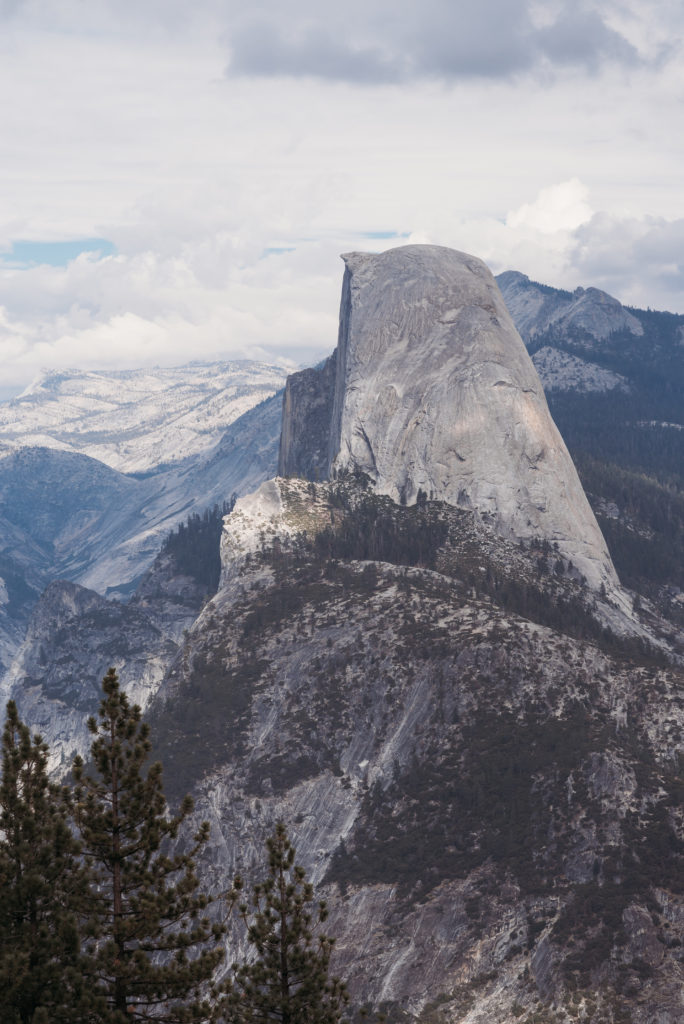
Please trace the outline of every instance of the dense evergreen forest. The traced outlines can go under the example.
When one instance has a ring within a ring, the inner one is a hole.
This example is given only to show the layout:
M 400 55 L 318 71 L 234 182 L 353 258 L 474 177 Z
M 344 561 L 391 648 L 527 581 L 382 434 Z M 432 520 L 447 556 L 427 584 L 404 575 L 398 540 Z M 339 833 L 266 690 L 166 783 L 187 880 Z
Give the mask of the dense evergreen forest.
M 57 786 L 47 778 L 48 746 L 19 719 L 15 702 L 8 702 L 2 741 L 2 777 L 0 783 L 0 1020 L 5 1024 L 126 1024 L 131 1021 L 176 1024 L 249 1024 L 264 1020 L 285 1024 L 303 1021 L 338 1024 L 350 999 L 344 982 L 328 973 L 334 941 L 321 928 L 328 914 L 325 902 L 317 903 L 282 822 L 267 841 L 265 878 L 245 893 L 241 878 L 227 880 L 223 894 L 206 894 L 198 870 L 198 858 L 210 835 L 206 821 L 180 851 L 174 841 L 194 807 L 185 796 L 176 815 L 169 814 L 163 792 L 161 762 L 149 763 L 151 739 L 139 707 L 130 704 L 112 668 L 105 677 L 98 717 L 88 720 L 93 739 L 89 763 L 74 759 L 72 786 Z M 237 925 L 251 950 L 244 963 L 233 965 L 219 985 L 214 974 L 225 958 L 224 935 Z
M 161 551 L 173 557 L 178 573 L 189 577 L 206 587 L 209 594 L 215 593 L 218 587 L 221 569 L 220 554 L 220 541 L 223 517 L 232 511 L 236 500 L 236 495 L 232 495 L 230 499 L 205 510 L 203 514 L 193 513 L 165 538 Z
M 551 413 L 570 451 L 624 585 L 667 605 L 668 614 L 678 613 L 663 588 L 675 596 L 684 586 L 684 315 L 630 308 L 628 312 L 640 322 L 644 334 L 636 335 L 624 329 L 601 339 L 578 327 L 552 327 L 526 340 L 530 354 L 548 345 L 626 377 L 629 389 L 588 393 L 575 390 L 549 392 L 547 396 Z M 536 288 L 553 296 L 558 291 L 535 284 Z

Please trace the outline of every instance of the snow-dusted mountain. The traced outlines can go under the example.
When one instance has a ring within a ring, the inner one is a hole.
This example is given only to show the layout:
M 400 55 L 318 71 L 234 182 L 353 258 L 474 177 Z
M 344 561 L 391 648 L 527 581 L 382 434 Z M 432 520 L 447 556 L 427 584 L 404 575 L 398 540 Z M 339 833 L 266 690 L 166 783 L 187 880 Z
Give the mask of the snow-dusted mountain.
M 157 554 L 165 535 L 193 513 L 202 514 L 206 508 L 252 490 L 276 472 L 282 403 L 278 368 L 263 367 L 262 383 L 256 383 L 262 364 L 247 364 L 243 384 L 237 364 L 216 364 L 216 379 L 228 365 L 234 368 L 222 378 L 233 382 L 221 392 L 212 387 L 208 367 L 187 367 L 189 386 L 181 383 L 182 369 L 160 372 L 169 386 L 158 388 L 161 398 L 154 416 L 152 399 L 141 402 L 143 416 L 137 435 L 123 415 L 134 416 L 132 392 L 113 394 L 112 377 L 97 397 L 92 375 L 84 374 L 93 390 L 86 403 L 102 428 L 99 438 L 100 455 L 129 452 L 130 467 L 148 465 L 148 473 L 127 474 L 88 454 L 97 436 L 85 411 L 80 422 L 84 432 L 79 435 L 75 398 L 58 399 L 59 387 L 42 402 L 38 393 L 0 407 L 7 425 L 0 427 L 0 675 L 9 666 L 24 636 L 31 611 L 43 589 L 54 580 L 65 579 L 111 597 L 128 597 Z M 44 436 L 45 445 L 30 446 L 31 433 L 21 434 L 20 422 L 27 427 L 31 417 L 48 425 L 53 434 Z M 205 431 L 187 432 L 189 396 L 194 390 L 197 423 L 206 414 Z M 78 373 L 63 381 L 67 391 L 78 383 Z M 172 375 L 176 375 L 178 406 L 173 403 Z M 201 449 L 182 453 L 184 445 Z M 151 469 L 153 457 L 161 462 Z
M 19 397 L 0 405 L 0 450 L 42 446 L 87 455 L 122 473 L 143 473 L 176 464 L 188 458 L 211 450 L 236 419 L 283 387 L 288 372 L 283 367 L 243 360 L 230 362 L 192 363 L 179 367 L 113 371 L 44 371 Z
M 573 292 L 553 288 L 533 282 L 524 274 L 514 271 L 506 271 L 496 278 L 510 312 L 522 337 L 527 341 L 554 328 L 560 337 L 572 335 L 578 345 L 590 350 L 597 349 L 613 335 L 623 331 L 635 337 L 644 337 L 644 328 L 639 318 L 616 299 L 600 289 L 579 287 Z

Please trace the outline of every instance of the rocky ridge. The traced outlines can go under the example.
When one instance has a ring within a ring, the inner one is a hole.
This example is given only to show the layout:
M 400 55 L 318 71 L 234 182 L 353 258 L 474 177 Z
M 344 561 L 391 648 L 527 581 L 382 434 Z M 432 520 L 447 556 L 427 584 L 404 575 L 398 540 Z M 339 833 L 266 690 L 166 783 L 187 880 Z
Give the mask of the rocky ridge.
M 338 938 L 337 968 L 349 977 L 356 1000 L 384 1006 L 393 1020 L 504 1024 L 515 1021 L 650 1021 L 655 1007 L 663 1024 L 677 1022 L 684 918 L 680 869 L 684 855 L 678 806 L 684 736 L 682 673 L 660 650 L 610 634 L 595 618 L 596 605 L 569 564 L 551 548 L 514 545 L 472 512 L 433 501 L 405 508 L 350 480 L 324 485 L 292 479 L 270 483 L 226 520 L 222 586 L 195 623 L 149 713 L 159 753 L 173 768 L 169 782 L 174 799 L 194 784 L 199 814 L 213 823 L 209 871 L 217 884 L 234 870 L 253 871 L 263 838 L 277 818 L 288 822 L 302 862 L 332 906 L 331 923 Z
M 98 593 L 65 580 L 53 581 L 44 591 L 32 610 L 24 636 L 0 683 L 0 704 L 14 698 L 23 719 L 49 743 L 51 770 L 58 776 L 68 771 L 76 754 L 87 755 L 91 741 L 86 720 L 96 711 L 101 695 L 99 682 L 110 667 L 115 667 L 128 698 L 145 709 L 156 693 L 188 630 L 213 591 L 201 576 L 184 574 L 173 551 L 163 549 L 143 578 L 128 605 L 105 599 Z
M 527 340 L 533 340 L 535 336 L 553 330 L 561 336 L 572 335 L 579 345 L 588 349 L 599 347 L 613 334 L 625 331 L 637 338 L 644 336 L 644 328 L 639 319 L 612 296 L 596 288 L 578 287 L 573 293 L 532 282 L 527 276 L 514 270 L 498 275 L 496 279 L 503 294 L 508 308 L 522 336 Z

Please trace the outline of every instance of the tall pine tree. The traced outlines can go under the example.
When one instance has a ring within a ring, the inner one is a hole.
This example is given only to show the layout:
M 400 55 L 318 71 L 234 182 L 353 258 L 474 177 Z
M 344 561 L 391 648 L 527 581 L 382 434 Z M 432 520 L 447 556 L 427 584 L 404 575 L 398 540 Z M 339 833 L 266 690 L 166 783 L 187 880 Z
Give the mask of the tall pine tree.
M 78 844 L 69 828 L 66 793 L 47 779 L 48 748 L 39 736 L 31 737 L 29 730 L 19 717 L 15 703 L 9 701 L 2 740 L 2 781 L 0 785 L 0 1008 L 0 1019 L 7 1024 L 68 1024 L 84 1020 L 86 987 L 81 974 L 80 947 L 77 920 L 83 892 L 87 884 L 86 874 L 78 859 Z
M 103 995 L 107 1009 L 104 1020 L 116 1024 L 133 1021 L 198 1022 L 210 1019 L 211 1010 L 201 993 L 224 954 L 218 943 L 223 929 L 211 924 L 205 912 L 209 900 L 200 892 L 194 859 L 209 836 L 206 822 L 195 836 L 193 848 L 183 853 L 170 853 L 170 845 L 193 806 L 187 797 L 178 815 L 168 816 L 162 785 L 162 768 L 159 762 L 144 770 L 150 749 L 149 730 L 137 705 L 132 706 L 120 688 L 116 672 L 111 668 L 103 680 L 104 695 L 97 720 L 91 719 L 88 727 L 95 737 L 91 750 L 94 774 L 88 773 L 78 757 L 74 765 L 75 789 L 75 816 L 85 854 L 97 881 L 91 889 L 87 952 L 98 990 Z
M 320 925 L 327 919 L 327 908 L 323 900 L 316 907 L 312 885 L 306 881 L 304 869 L 294 863 L 296 849 L 290 844 L 284 824 L 278 823 L 273 836 L 268 839 L 269 873 L 265 881 L 253 887 L 251 905 L 238 903 L 241 915 L 247 927 L 247 937 L 256 957 L 255 961 L 233 966 L 233 976 L 227 984 L 220 1019 L 228 1024 L 339 1024 L 349 999 L 346 987 L 338 977 L 329 977 L 329 968 L 334 939 L 321 932 Z M 231 895 L 234 903 L 240 900 L 241 882 L 237 878 Z

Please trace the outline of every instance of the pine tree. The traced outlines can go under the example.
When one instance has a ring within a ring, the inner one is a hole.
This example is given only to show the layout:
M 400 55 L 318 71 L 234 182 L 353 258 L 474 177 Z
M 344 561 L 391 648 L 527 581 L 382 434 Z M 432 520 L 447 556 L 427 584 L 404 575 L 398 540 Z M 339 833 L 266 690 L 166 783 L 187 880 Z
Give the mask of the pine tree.
M 80 944 L 77 924 L 79 903 L 87 883 L 86 874 L 78 860 L 78 844 L 69 828 L 66 793 L 47 779 L 48 747 L 39 736 L 31 737 L 29 730 L 19 717 L 15 703 L 9 701 L 2 740 L 2 780 L 0 787 L 0 1016 L 2 1022 L 28 1024 L 43 1022 L 76 1022 L 84 1019 L 84 986 L 80 968 Z
M 313 888 L 305 879 L 305 871 L 294 863 L 295 849 L 290 842 L 283 824 L 279 822 L 273 836 L 268 839 L 269 873 L 265 881 L 254 886 L 250 907 L 245 903 L 239 904 L 239 911 L 247 927 L 247 938 L 256 955 L 256 961 L 233 966 L 233 975 L 226 988 L 220 1019 L 228 1024 L 338 1024 L 349 998 L 346 987 L 337 977 L 329 977 L 329 966 L 334 940 L 320 931 L 320 925 L 327 919 L 327 907 L 323 900 L 315 907 Z M 237 878 L 231 896 L 235 904 L 240 898 L 241 882 Z
M 103 995 L 107 1009 L 103 1020 L 118 1024 L 133 1021 L 198 1022 L 210 1019 L 210 1008 L 200 994 L 224 954 L 218 943 L 223 929 L 211 923 L 205 913 L 209 900 L 200 892 L 194 859 L 208 838 L 208 824 L 203 824 L 194 838 L 194 846 L 184 853 L 172 853 L 168 847 L 192 809 L 192 801 L 186 797 L 177 816 L 168 816 L 162 785 L 162 767 L 158 762 L 143 771 L 150 751 L 149 730 L 137 705 L 130 705 L 112 668 L 103 679 L 104 698 L 99 709 L 99 722 L 92 718 L 88 724 L 95 737 L 91 747 L 95 775 L 87 774 L 81 759 L 74 761 L 75 813 L 85 855 L 94 870 L 96 884 L 91 888 L 87 951 L 98 991 Z

